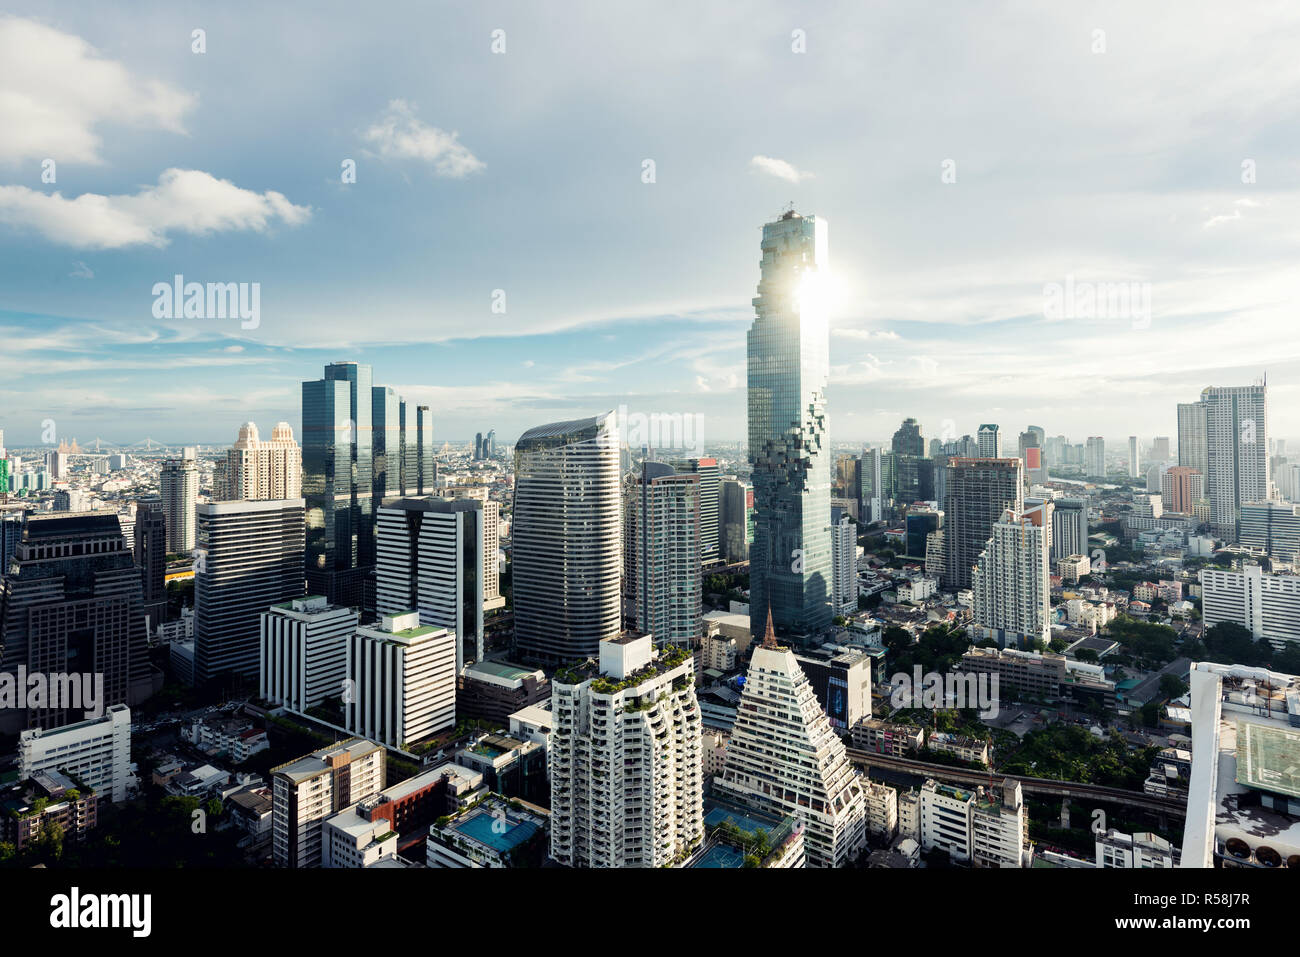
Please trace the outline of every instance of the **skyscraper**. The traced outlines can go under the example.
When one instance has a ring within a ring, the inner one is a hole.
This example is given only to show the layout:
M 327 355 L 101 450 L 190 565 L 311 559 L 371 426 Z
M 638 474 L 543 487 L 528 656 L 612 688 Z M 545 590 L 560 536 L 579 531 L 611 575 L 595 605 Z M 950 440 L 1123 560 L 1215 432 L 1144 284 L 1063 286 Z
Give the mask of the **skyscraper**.
M 1242 504 L 1268 500 L 1270 491 L 1270 462 L 1269 458 L 1266 387 L 1260 384 L 1240 387 L 1210 387 L 1203 390 L 1201 400 L 1206 409 L 1208 471 L 1205 493 L 1211 504 L 1211 519 L 1216 535 L 1231 541 L 1236 541 L 1239 511 Z
M 1051 637 L 1050 600 L 1050 540 L 1053 504 L 1045 501 L 1018 512 L 1008 508 L 994 526 L 988 543 L 978 561 L 972 577 L 974 639 L 992 638 L 1001 647 L 1031 646 L 1036 642 L 1049 642 Z
M 446 627 L 456 636 L 456 674 L 468 663 L 483 660 L 483 631 L 484 503 L 476 499 L 407 498 L 387 501 L 379 510 L 377 528 L 376 609 L 380 614 L 399 615 L 409 610 L 418 610 L 420 625 Z
M 1162 505 L 1165 511 L 1187 514 L 1191 514 L 1193 505 L 1204 497 L 1203 476 L 1195 470 L 1184 466 L 1174 466 L 1166 470 L 1161 478 Z
M 957 459 L 948 462 L 947 489 L 944 510 L 945 587 L 954 590 L 970 588 L 973 569 L 992 534 L 993 528 L 1008 507 L 1020 513 L 1023 503 L 1023 468 L 1020 459 Z
M 613 411 L 593 418 L 548 424 L 523 433 L 515 447 L 512 572 L 517 649 L 528 659 L 542 663 L 565 664 L 597 655 L 601 640 L 619 635 L 621 618 L 620 598 L 623 550 L 620 508 L 619 443 Z
M 978 453 L 979 458 L 992 459 L 1002 458 L 1002 440 L 999 426 L 995 424 L 981 424 L 977 430 Z
M 250 421 L 241 425 L 235 445 L 218 461 L 214 479 L 214 500 L 261 500 L 295 498 L 301 497 L 301 450 L 294 439 L 291 426 L 285 422 L 276 423 L 269 441 L 261 441 L 256 424 Z
M 373 396 L 371 366 L 351 362 L 327 364 L 322 380 L 302 382 L 303 445 L 302 450 L 303 494 L 306 510 L 306 572 L 312 593 L 325 596 L 331 603 L 363 607 L 367 606 L 366 579 L 374 563 L 374 489 L 372 429 Z
M 1178 464 L 1198 471 L 1204 476 L 1208 476 L 1208 459 L 1206 405 L 1204 401 L 1189 403 L 1181 403 L 1177 405 L 1177 420 Z
M 206 503 L 199 505 L 195 570 L 195 677 L 198 684 L 227 672 L 254 679 L 258 678 L 260 655 L 260 615 L 272 606 L 303 597 L 304 505 L 303 499 Z
M 1129 437 L 1128 442 L 1128 473 L 1130 477 L 1137 477 L 1140 473 L 1140 467 L 1138 445 L 1138 437 L 1134 435 Z
M 117 704 L 133 705 L 147 699 L 152 689 L 141 579 L 123 538 L 117 515 L 110 513 L 28 513 L 0 598 L 0 669 L 12 676 L 22 667 L 29 675 L 44 674 L 51 683 L 59 675 L 103 675 L 102 708 Z M 51 729 L 92 716 L 52 700 L 47 708 L 0 708 L 0 733 L 14 733 L 24 728 Z
M 856 564 L 857 526 L 847 515 L 843 515 L 832 526 L 833 579 L 832 604 L 836 615 L 847 616 L 856 613 L 858 606 L 858 581 Z
M 723 558 L 728 562 L 748 561 L 750 544 L 753 537 L 753 491 L 750 485 L 735 479 L 723 480 L 720 486 L 720 533 L 723 543 Z
M 699 476 L 699 534 L 698 539 L 701 564 L 708 565 L 717 562 L 720 556 L 719 507 L 720 481 L 720 471 L 716 458 L 694 458 L 672 464 L 678 473 L 695 474 Z
M 417 440 L 416 453 L 417 469 L 416 478 L 417 482 L 416 493 L 422 495 L 431 494 L 437 485 L 437 470 L 434 456 L 433 435 L 433 420 L 429 406 L 420 405 L 416 407 L 416 434 Z
M 402 400 L 391 387 L 371 386 L 372 469 L 373 481 L 372 508 L 378 509 L 384 498 L 401 494 L 405 477 L 403 473 L 403 443 Z
M 166 516 L 167 551 L 171 554 L 190 555 L 195 546 L 195 508 L 197 504 L 199 481 L 195 449 L 186 447 L 182 458 L 165 460 L 160 473 L 160 490 L 162 503 Z
M 420 624 L 420 613 L 413 610 L 398 615 L 384 614 L 376 625 L 358 627 L 347 644 L 347 671 L 351 694 L 343 699 L 348 730 L 393 747 L 404 748 L 456 725 L 457 652 L 455 635 L 448 628 Z
M 576 867 L 661 867 L 680 859 L 703 838 L 701 715 L 695 693 L 693 659 L 685 648 L 656 649 L 649 635 L 629 633 L 599 642 L 599 660 L 557 673 L 552 686 L 552 733 L 547 747 L 551 780 L 550 854 L 560 864 Z
M 829 341 L 824 296 L 829 267 L 826 221 L 789 212 L 763 226 L 761 276 L 753 303 L 757 315 L 747 335 L 748 393 L 748 452 L 755 495 L 755 539 L 751 549 L 751 632 L 761 636 L 769 608 L 777 629 L 793 635 L 817 633 L 831 623 L 830 456 L 824 393 L 829 371 Z
M 1088 476 L 1098 478 L 1104 478 L 1106 474 L 1104 437 L 1094 436 L 1086 438 L 1085 471 Z
M 1053 501 L 1051 548 L 1051 559 L 1053 563 L 1059 559 L 1074 555 L 1089 555 L 1088 504 L 1087 500 L 1082 498 L 1060 498 Z
M 358 624 L 357 609 L 332 606 L 321 596 L 307 596 L 273 606 L 260 614 L 259 692 L 264 700 L 300 713 L 322 704 L 328 699 L 355 697 L 344 683 L 347 677 L 347 646 Z
M 892 444 L 892 451 L 896 454 L 923 457 L 926 453 L 924 440 L 917 419 L 907 417 L 893 435 Z
M 809 867 L 839 867 L 847 864 L 864 849 L 866 833 L 865 797 L 859 773 L 848 760 L 844 744 L 836 734 L 790 648 L 779 646 L 769 621 L 761 647 L 754 648 L 731 739 L 727 745 L 723 772 L 714 779 L 714 793 L 756 810 L 781 817 L 789 815 L 804 825 L 805 850 Z
M 149 629 L 156 628 L 164 619 L 168 603 L 165 585 L 166 559 L 166 514 L 160 499 L 155 497 L 142 499 L 137 502 L 133 544 L 134 561 L 141 573 L 143 610 L 148 619 Z
M 634 537 L 624 545 L 633 552 L 637 629 L 652 636 L 656 644 L 690 647 L 700 634 L 702 576 L 700 558 L 702 480 L 700 473 L 677 473 L 672 466 L 645 461 L 634 491 L 635 498 L 628 525 Z

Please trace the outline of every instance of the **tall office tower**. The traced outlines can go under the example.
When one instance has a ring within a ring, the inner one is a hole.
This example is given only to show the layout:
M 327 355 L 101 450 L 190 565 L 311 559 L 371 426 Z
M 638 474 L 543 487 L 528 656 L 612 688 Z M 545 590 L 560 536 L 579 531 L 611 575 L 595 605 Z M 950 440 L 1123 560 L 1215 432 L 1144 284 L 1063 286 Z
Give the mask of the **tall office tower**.
M 372 507 L 377 510 L 386 497 L 398 496 L 402 493 L 403 479 L 402 443 L 403 439 L 401 411 L 402 400 L 391 387 L 371 386 L 371 419 L 373 488 Z
M 28 513 L 6 577 L 0 611 L 0 669 L 12 680 L 21 667 L 29 675 L 103 675 L 102 705 L 136 704 L 148 698 L 152 689 L 141 579 L 123 539 L 116 514 Z M 84 708 L 72 708 L 66 700 L 37 708 L 9 707 L 0 709 L 0 733 L 14 733 L 23 728 L 49 729 L 82 720 Z
M 1044 463 L 1045 467 L 1065 465 L 1064 452 L 1067 442 L 1066 437 L 1061 435 L 1046 438 L 1043 445 L 1044 453 Z
M 700 562 L 705 565 L 716 563 L 720 555 L 719 500 L 721 475 L 716 458 L 695 458 L 672 463 L 676 471 L 681 474 L 695 474 L 699 476 L 699 493 L 700 527 L 698 541 L 700 549 Z
M 720 488 L 720 520 L 724 557 L 727 562 L 747 562 L 749 555 L 749 547 L 753 537 L 753 492 L 750 484 L 734 479 L 722 480 Z
M 876 447 L 864 450 L 862 458 L 861 480 L 862 484 L 862 502 L 860 508 L 860 515 L 864 523 L 868 524 L 883 521 L 883 502 L 885 495 L 883 488 L 883 472 L 882 451 Z
M 45 455 L 46 469 L 53 480 L 61 480 L 67 478 L 68 472 L 68 453 L 64 451 L 52 450 Z
M 747 335 L 748 395 L 748 452 L 755 495 L 755 538 L 751 551 L 751 632 L 761 636 L 769 607 L 777 628 L 790 635 L 812 635 L 831 625 L 830 591 L 832 584 L 830 532 L 830 454 L 824 394 L 829 371 L 829 339 L 824 297 L 818 293 L 828 281 L 829 261 L 826 220 L 790 212 L 763 226 L 761 274 L 753 304 L 757 315 Z
M 347 675 L 353 700 L 343 699 L 348 730 L 402 750 L 456 725 L 457 651 L 456 635 L 445 627 L 420 625 L 420 612 L 413 610 L 396 615 L 384 614 L 376 625 L 358 627 L 347 644 Z
M 385 748 L 377 743 L 356 737 L 321 749 L 272 769 L 272 848 L 276 867 L 304 868 L 321 866 L 324 820 L 385 788 Z
M 647 461 L 634 487 L 634 502 L 628 525 L 633 537 L 624 544 L 633 554 L 637 629 L 653 636 L 656 645 L 677 645 L 689 649 L 700 635 L 702 578 L 700 548 L 703 483 L 699 473 L 679 473 L 672 466 Z
M 515 445 L 515 482 L 512 535 L 512 578 L 517 650 L 533 662 L 560 664 L 595 656 L 603 639 L 619 634 L 623 542 L 621 534 L 618 435 L 613 411 L 593 418 L 549 424 L 525 432 Z
M 924 457 L 926 452 L 924 440 L 917 419 L 907 417 L 893 435 L 891 450 L 897 455 L 910 455 L 918 457 Z
M 496 453 L 496 432 L 492 428 L 485 437 L 485 456 L 489 458 L 495 457 Z
M 345 684 L 347 677 L 347 646 L 358 624 L 358 609 L 332 606 L 321 596 L 307 596 L 271 607 L 260 615 L 259 689 L 261 699 L 302 714 L 332 698 L 346 699 L 352 696 L 350 687 Z
M 1193 505 L 1204 497 L 1203 478 L 1196 470 L 1182 466 L 1175 466 L 1167 469 L 1161 478 L 1160 491 L 1164 510 L 1191 515 Z
M 1086 474 L 1090 477 L 1104 478 L 1106 473 L 1104 437 L 1094 436 L 1087 438 L 1084 466 Z
M 836 615 L 845 616 L 855 614 L 858 609 L 858 580 L 856 564 L 857 526 L 847 515 L 843 515 L 832 526 L 832 604 Z
M 681 859 L 703 838 L 703 778 L 700 709 L 695 695 L 693 658 L 685 648 L 655 649 L 650 635 L 628 633 L 599 642 L 598 661 L 557 673 L 552 684 L 552 732 L 547 747 L 551 781 L 550 856 L 561 864 L 574 867 L 662 867 Z
M 189 556 L 195 547 L 195 510 L 197 503 L 199 487 L 199 476 L 194 448 L 186 448 L 182 458 L 165 460 L 160 473 L 160 494 L 166 518 L 167 553 Z
M 484 458 L 484 443 L 483 434 L 480 432 L 475 435 L 474 455 L 473 458 L 476 462 Z
M 1054 564 L 1059 559 L 1074 555 L 1089 555 L 1088 503 L 1086 498 L 1060 498 L 1053 501 L 1054 508 L 1052 517 L 1051 560 Z
M 301 497 L 301 450 L 294 439 L 291 426 L 285 422 L 276 423 L 269 441 L 261 441 L 256 424 L 250 421 L 241 426 L 235 443 L 215 465 L 213 494 L 214 500 L 277 500 Z
M 1053 503 L 1046 502 L 1025 507 L 1020 514 L 1009 508 L 994 526 L 991 538 L 979 559 L 972 578 L 974 638 L 992 639 L 1001 647 L 1028 647 L 1039 641 L 1047 643 L 1051 638 L 1050 579 L 1051 574 L 1050 543 Z
M 971 588 L 972 570 L 992 535 L 992 529 L 1009 507 L 1020 514 L 1023 503 L 1023 468 L 1020 459 L 959 459 L 949 461 L 944 512 L 945 587 L 952 590 Z
M 1288 502 L 1300 502 L 1300 464 L 1284 462 L 1274 468 L 1274 479 L 1277 490 L 1284 500 Z M 4 574 L 0 568 L 0 575 Z
M 327 364 L 323 379 L 302 382 L 303 445 L 302 485 L 306 508 L 306 542 L 305 565 L 311 593 L 325 596 L 331 603 L 366 608 L 370 604 L 365 585 L 374 563 L 373 395 L 371 366 L 350 362 Z
M 1019 456 L 1023 464 L 1026 484 L 1030 486 L 1044 482 L 1047 478 L 1047 473 L 1044 465 L 1042 444 L 1043 440 L 1041 428 L 1032 426 L 1019 435 Z
M 1153 439 L 1150 451 L 1151 460 L 1163 463 L 1170 461 L 1170 441 L 1168 436 L 1157 436 Z
M 846 865 L 863 850 L 866 834 L 865 796 L 857 770 L 848 762 L 845 746 L 833 730 L 792 650 L 778 645 L 769 619 L 761 646 L 754 649 L 722 773 L 714 778 L 714 792 L 744 805 L 780 817 L 791 815 L 804 824 L 805 850 L 809 867 L 837 867 Z
M 1273 502 L 1245 503 L 1240 508 L 1240 523 L 1239 543 L 1244 546 L 1260 548 L 1272 559 L 1289 563 L 1300 563 L 1300 506 Z
M 504 607 L 506 601 L 499 591 L 500 527 L 500 503 L 489 498 L 489 489 L 485 486 L 446 486 L 435 491 L 439 498 L 469 498 L 482 502 L 483 518 L 483 607 L 485 612 Z
M 132 546 L 135 565 L 140 569 L 142 581 L 142 597 L 143 609 L 148 621 L 147 627 L 151 630 L 157 627 L 165 619 L 168 602 L 165 583 L 167 544 L 166 539 L 166 512 L 159 497 L 150 497 L 137 501 L 135 524 Z
M 1140 473 L 1140 468 L 1137 436 L 1130 436 L 1128 440 L 1128 473 L 1130 477 L 1138 477 Z
M 861 500 L 861 459 L 857 456 L 850 454 L 840 454 L 836 460 L 836 471 L 834 489 L 838 490 L 838 496 L 846 498 Z
M 305 540 L 303 499 L 280 500 L 203 503 L 197 507 L 198 526 L 195 565 L 195 680 L 200 684 L 225 672 L 256 680 L 259 674 L 260 614 L 272 606 L 304 596 L 303 556 Z
M 1266 386 L 1260 385 L 1239 387 L 1210 387 L 1203 390 L 1201 397 L 1206 409 L 1208 471 L 1206 475 L 1206 496 L 1210 500 L 1212 521 L 1216 535 L 1230 541 L 1236 541 L 1239 511 L 1242 504 L 1268 500 L 1270 491 Z
M 433 494 L 437 483 L 437 470 L 434 456 L 435 452 L 433 442 L 433 420 L 429 406 L 416 406 L 416 460 L 417 464 L 416 481 L 416 493 L 422 495 Z
M 457 675 L 466 664 L 483 659 L 484 551 L 484 503 L 476 499 L 407 498 L 387 501 L 378 511 L 377 532 L 376 609 L 379 614 L 397 615 L 412 609 L 419 612 L 419 624 L 450 629 L 455 636 L 455 662 Z
M 926 558 L 928 541 L 931 534 L 940 530 L 943 524 L 943 511 L 921 506 L 908 508 L 904 521 L 905 535 L 905 557 L 924 560 Z
M 978 458 L 997 459 L 1002 458 L 1002 441 L 999 426 L 995 424 L 981 424 L 977 430 L 978 442 Z
M 1178 403 L 1177 408 L 1177 419 L 1178 465 L 1198 470 L 1204 477 L 1209 475 L 1208 461 L 1207 405 L 1204 400 L 1191 403 Z

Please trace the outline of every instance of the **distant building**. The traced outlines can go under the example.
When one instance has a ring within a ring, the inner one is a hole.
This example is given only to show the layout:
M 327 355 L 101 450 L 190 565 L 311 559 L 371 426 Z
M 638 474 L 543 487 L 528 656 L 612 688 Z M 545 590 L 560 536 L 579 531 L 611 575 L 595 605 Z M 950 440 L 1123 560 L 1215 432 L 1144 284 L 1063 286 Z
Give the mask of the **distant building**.
M 302 452 L 293 436 L 292 427 L 286 422 L 276 423 L 270 440 L 261 441 L 256 424 L 250 421 L 241 426 L 235 444 L 218 460 L 214 478 L 213 500 L 272 500 L 295 499 L 302 497 Z
M 195 450 L 187 447 L 184 457 L 165 460 L 160 473 L 161 502 L 166 515 L 167 553 L 189 556 L 196 546 L 196 525 L 195 510 L 197 503 L 199 487 L 199 474 L 195 458 Z

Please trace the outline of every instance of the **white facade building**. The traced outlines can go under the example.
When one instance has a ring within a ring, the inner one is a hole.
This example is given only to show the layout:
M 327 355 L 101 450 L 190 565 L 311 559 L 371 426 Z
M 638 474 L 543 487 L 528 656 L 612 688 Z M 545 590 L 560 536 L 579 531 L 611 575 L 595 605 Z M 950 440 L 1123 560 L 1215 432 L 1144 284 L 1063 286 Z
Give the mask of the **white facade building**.
M 328 698 L 344 696 L 347 673 L 347 645 L 358 623 L 358 609 L 332 606 L 322 596 L 310 596 L 274 606 L 261 615 L 260 696 L 270 702 L 300 713 L 321 704 Z
M 411 611 L 397 615 L 385 615 L 377 625 L 358 627 L 347 644 L 348 694 L 343 697 L 348 730 L 399 749 L 455 726 L 457 677 L 454 633 L 444 628 L 421 625 L 419 612 Z
M 29 729 L 20 732 L 18 746 L 18 775 L 21 782 L 40 771 L 57 770 L 71 773 L 115 803 L 126 800 L 130 773 L 131 729 L 131 713 L 126 705 L 109 706 L 104 715 L 51 730 Z
M 1201 569 L 1200 574 L 1204 623 L 1207 628 L 1222 622 L 1234 622 L 1248 629 L 1255 638 L 1266 638 L 1279 650 L 1287 642 L 1300 641 L 1300 576 L 1265 574 L 1259 565 L 1249 563 L 1239 570 Z
M 858 526 L 844 515 L 838 523 L 831 526 L 832 564 L 832 605 L 837 615 L 846 616 L 854 614 L 858 609 L 858 581 L 856 555 Z
M 1026 505 L 1022 514 L 1008 508 L 993 529 L 989 542 L 979 559 L 972 577 L 974 634 L 979 638 L 990 637 L 1003 647 L 1050 641 L 1050 534 L 1053 503 L 1045 502 L 1032 506 Z
M 214 474 L 213 500 L 259 500 L 296 499 L 302 496 L 302 451 L 293 436 L 292 427 L 286 422 L 276 423 L 270 440 L 261 440 L 256 424 L 250 421 L 241 426 L 235 443 L 218 462 Z
M 593 661 L 578 669 L 562 669 L 553 677 L 553 726 L 548 749 L 551 779 L 551 857 L 564 865 L 582 867 L 658 867 L 684 860 L 703 838 L 701 716 L 695 692 L 693 659 L 681 648 L 667 648 L 657 654 L 650 635 L 629 633 L 600 642 L 599 667 Z
M 384 788 L 385 780 L 385 749 L 376 742 L 353 738 L 336 745 L 332 745 L 272 769 L 272 847 L 275 864 L 279 867 L 318 867 L 325 861 L 325 820 Z

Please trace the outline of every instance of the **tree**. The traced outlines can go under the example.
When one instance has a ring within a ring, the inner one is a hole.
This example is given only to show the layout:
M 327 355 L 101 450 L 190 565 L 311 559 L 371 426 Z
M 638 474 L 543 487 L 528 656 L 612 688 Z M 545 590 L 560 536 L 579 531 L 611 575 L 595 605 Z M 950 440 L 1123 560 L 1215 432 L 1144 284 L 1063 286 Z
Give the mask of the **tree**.
M 1179 678 L 1175 675 L 1171 674 L 1163 674 L 1160 679 L 1159 686 L 1161 695 L 1168 699 L 1180 698 L 1187 690 L 1187 685 Z

